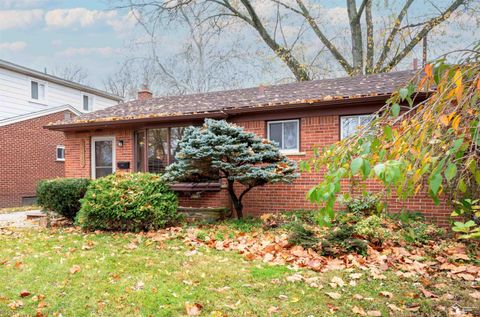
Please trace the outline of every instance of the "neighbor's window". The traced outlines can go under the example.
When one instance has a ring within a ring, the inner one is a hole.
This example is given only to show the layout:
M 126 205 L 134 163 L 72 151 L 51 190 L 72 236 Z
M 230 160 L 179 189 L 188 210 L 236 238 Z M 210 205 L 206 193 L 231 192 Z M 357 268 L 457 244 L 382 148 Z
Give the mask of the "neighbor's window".
M 167 128 L 160 128 L 148 129 L 135 132 L 135 163 L 136 171 L 144 171 L 154 173 L 163 173 L 166 167 L 167 166 L 175 161 L 175 156 L 179 149 L 178 145 L 182 138 L 185 127 L 169 127 Z
M 277 142 L 279 145 L 279 149 L 283 152 L 299 152 L 299 120 L 285 120 L 283 121 L 271 121 L 267 122 L 267 135 L 269 140 Z
M 92 97 L 91 97 L 87 95 L 83 95 L 82 98 L 83 105 L 83 109 L 84 111 L 88 111 L 92 110 Z
M 348 137 L 356 133 L 359 128 L 364 126 L 374 119 L 374 115 L 370 114 L 366 115 L 357 115 L 341 116 L 341 124 L 340 135 L 341 139 L 347 138 Z
M 56 160 L 59 161 L 65 161 L 65 147 L 62 145 L 57 145 L 56 150 Z
M 45 91 L 46 91 L 45 87 L 45 83 L 40 82 L 31 80 L 31 99 L 35 100 L 44 101 L 45 99 Z

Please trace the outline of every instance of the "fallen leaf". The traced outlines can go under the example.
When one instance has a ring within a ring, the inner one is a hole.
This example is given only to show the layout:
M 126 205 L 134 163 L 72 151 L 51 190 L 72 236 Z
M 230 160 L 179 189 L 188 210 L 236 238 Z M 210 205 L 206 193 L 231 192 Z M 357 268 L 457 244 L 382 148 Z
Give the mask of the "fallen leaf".
M 364 298 L 362 295 L 358 294 L 354 294 L 353 297 L 354 299 L 359 300 L 363 300 Z
M 275 306 L 270 306 L 268 309 L 268 313 L 271 314 L 278 312 L 279 312 L 280 308 L 279 310 L 279 307 Z
M 326 292 L 325 294 L 332 298 L 333 299 L 339 299 L 341 298 L 341 294 L 334 292 Z
M 303 280 L 303 276 L 299 274 L 296 274 L 286 277 L 286 280 L 289 282 L 294 282 L 301 281 Z
M 135 291 L 142 290 L 144 287 L 144 282 L 142 281 L 137 281 L 135 285 L 134 284 L 133 288 Z
M 377 317 L 381 317 L 382 316 L 381 312 L 376 310 L 371 310 L 373 311 L 367 311 L 367 316 Z
M 340 287 L 341 287 L 345 286 L 345 282 L 340 277 L 334 276 L 331 280 L 332 283 L 334 283 Z
M 384 297 L 388 298 L 392 298 L 393 297 L 393 293 L 386 291 L 381 291 L 379 294 Z
M 23 290 L 20 292 L 20 296 L 22 297 L 26 297 L 32 294 L 27 290 Z
M 25 304 L 22 303 L 24 302 L 20 300 L 18 301 L 14 301 L 8 304 L 8 307 L 13 310 L 17 310 L 16 309 L 21 307 Z
M 387 304 L 387 306 L 390 310 L 394 312 L 399 312 L 403 310 L 401 309 L 395 305 L 393 304 Z
M 476 299 L 480 299 L 480 291 L 475 291 L 477 292 L 470 293 L 469 296 L 471 296 L 471 297 Z
M 364 273 L 353 273 L 348 276 L 352 279 L 360 279 L 363 274 Z
M 357 315 L 366 316 L 366 313 L 364 309 L 360 307 L 355 306 L 352 308 L 352 312 Z
M 186 303 L 185 302 L 185 307 L 187 315 L 190 316 L 199 316 L 203 307 L 201 304 L 197 303 L 192 304 Z
M 70 273 L 73 274 L 77 273 L 81 271 L 81 267 L 78 265 L 73 265 L 70 269 Z
M 438 298 L 438 296 L 431 292 L 423 288 L 419 288 L 419 289 L 423 294 L 426 298 Z
M 465 273 L 461 273 L 459 274 L 458 275 L 458 276 L 467 281 L 474 281 L 475 279 L 475 277 L 473 275 Z

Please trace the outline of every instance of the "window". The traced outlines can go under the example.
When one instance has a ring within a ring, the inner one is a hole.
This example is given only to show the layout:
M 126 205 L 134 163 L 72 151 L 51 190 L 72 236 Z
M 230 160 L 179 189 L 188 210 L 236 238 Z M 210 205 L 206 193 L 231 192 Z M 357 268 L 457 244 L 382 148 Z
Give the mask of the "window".
M 40 82 L 32 80 L 31 83 L 31 99 L 34 100 L 43 101 L 45 100 L 46 92 L 46 88 L 45 83 Z
M 284 121 L 273 121 L 267 122 L 267 135 L 269 140 L 277 142 L 279 145 L 279 149 L 283 152 L 299 152 L 299 120 L 286 120 Z
M 65 147 L 62 145 L 58 145 L 56 148 L 56 160 L 59 161 L 65 161 Z
M 166 127 L 164 128 L 157 128 L 138 131 L 135 132 L 135 165 L 136 171 L 145 171 L 153 173 L 163 173 L 166 167 L 167 166 L 175 161 L 175 156 L 179 149 L 178 145 L 182 138 L 185 127 Z
M 82 99 L 83 109 L 84 111 L 88 111 L 92 110 L 92 106 L 93 102 L 92 101 L 92 97 L 88 95 L 82 95 Z
M 367 115 L 358 115 L 342 116 L 341 119 L 341 124 L 340 135 L 341 139 L 347 138 L 348 137 L 356 133 L 358 129 L 365 126 L 369 123 L 374 119 L 374 115 L 369 114 Z

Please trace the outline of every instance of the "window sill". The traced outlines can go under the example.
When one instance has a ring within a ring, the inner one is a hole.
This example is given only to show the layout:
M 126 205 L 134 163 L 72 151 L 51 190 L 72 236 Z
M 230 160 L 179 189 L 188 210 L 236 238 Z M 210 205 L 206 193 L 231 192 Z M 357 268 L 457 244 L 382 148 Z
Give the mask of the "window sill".
M 65 159 L 56 159 L 56 162 L 65 162 Z
M 173 191 L 180 192 L 194 192 L 215 191 L 220 191 L 222 187 L 220 182 L 204 182 L 200 183 L 188 182 L 178 182 L 180 183 L 175 183 L 171 185 L 170 186 Z
M 306 156 L 306 152 L 283 152 L 281 153 L 287 156 Z

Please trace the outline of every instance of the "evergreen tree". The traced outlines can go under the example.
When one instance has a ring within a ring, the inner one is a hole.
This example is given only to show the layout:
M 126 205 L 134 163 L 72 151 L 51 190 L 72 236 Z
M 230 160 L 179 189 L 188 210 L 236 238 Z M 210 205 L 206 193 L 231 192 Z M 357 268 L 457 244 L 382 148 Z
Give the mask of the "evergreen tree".
M 180 149 L 176 156 L 177 161 L 168 167 L 164 176 L 165 180 L 177 182 L 188 181 L 203 181 L 207 179 L 226 179 L 229 194 L 239 219 L 243 217 L 243 210 L 242 199 L 252 188 L 266 184 L 282 182 L 289 183 L 299 176 L 296 172 L 296 163 L 290 160 L 280 152 L 275 142 L 263 139 L 252 133 L 244 131 L 241 127 L 222 121 L 207 119 L 202 127 L 192 127 L 186 128 L 182 140 L 179 145 Z M 235 181 L 244 186 L 238 195 L 234 188 Z

